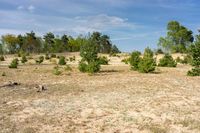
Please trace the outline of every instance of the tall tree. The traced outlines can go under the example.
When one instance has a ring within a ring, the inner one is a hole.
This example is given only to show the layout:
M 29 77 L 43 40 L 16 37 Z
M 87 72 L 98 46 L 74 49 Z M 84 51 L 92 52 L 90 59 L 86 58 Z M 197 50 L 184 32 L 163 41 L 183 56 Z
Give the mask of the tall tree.
M 55 37 L 53 33 L 50 32 L 46 34 L 46 36 L 45 34 L 43 38 L 45 42 L 44 49 L 44 51 L 48 52 L 52 52 L 53 51 L 52 48 L 54 44 L 54 41 Z
M 63 47 L 63 49 L 64 47 L 66 51 L 67 50 L 69 39 L 67 35 L 65 33 L 61 38 L 62 43 Z M 64 52 L 64 49 L 63 50 Z
M 18 40 L 16 36 L 11 34 L 7 34 L 7 35 L 2 36 L 2 42 L 7 52 L 11 53 L 12 54 L 16 52 L 17 50 L 17 46 Z
M 36 52 L 40 52 L 41 48 L 41 39 L 37 37 L 36 36 L 34 32 L 32 30 L 30 33 L 26 33 L 25 39 L 24 46 L 23 46 L 26 52 L 32 52 L 30 53 Z
M 193 32 L 180 24 L 179 22 L 175 21 L 170 21 L 167 26 L 167 36 L 165 37 L 161 37 L 159 40 L 159 41 L 158 45 L 163 47 L 163 48 L 167 50 L 170 49 L 171 52 L 182 52 L 180 53 L 186 52 L 186 51 L 190 44 L 194 41 Z

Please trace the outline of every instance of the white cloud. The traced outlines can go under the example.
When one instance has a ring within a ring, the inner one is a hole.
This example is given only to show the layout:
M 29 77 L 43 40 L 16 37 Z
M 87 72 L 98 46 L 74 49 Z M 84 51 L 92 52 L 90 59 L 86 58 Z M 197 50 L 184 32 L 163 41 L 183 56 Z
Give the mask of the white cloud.
M 35 9 L 36 8 L 32 5 L 30 5 L 30 7 L 29 5 L 27 9 L 31 12 L 33 12 Z
M 25 7 L 21 5 L 16 8 L 19 10 L 23 10 L 24 8 Z

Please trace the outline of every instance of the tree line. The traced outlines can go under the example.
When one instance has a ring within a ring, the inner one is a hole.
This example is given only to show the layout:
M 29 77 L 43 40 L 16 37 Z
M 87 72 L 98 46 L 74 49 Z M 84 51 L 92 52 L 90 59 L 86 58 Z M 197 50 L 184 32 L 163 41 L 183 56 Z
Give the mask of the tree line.
M 30 33 L 26 33 L 25 35 L 17 35 L 9 34 L 3 35 L 1 36 L 0 47 L 0 54 L 13 54 L 21 52 L 30 53 L 50 53 L 71 52 L 76 52 L 80 51 L 81 47 L 82 46 L 86 43 L 91 40 L 98 50 L 98 52 L 103 53 L 118 53 L 120 52 L 116 45 L 113 45 L 108 35 L 105 35 L 99 32 L 94 32 L 90 35 L 86 36 L 79 35 L 78 37 L 74 38 L 65 34 L 61 36 L 56 36 L 52 33 L 51 32 L 47 33 L 42 37 L 41 36 L 37 36 L 32 30 Z

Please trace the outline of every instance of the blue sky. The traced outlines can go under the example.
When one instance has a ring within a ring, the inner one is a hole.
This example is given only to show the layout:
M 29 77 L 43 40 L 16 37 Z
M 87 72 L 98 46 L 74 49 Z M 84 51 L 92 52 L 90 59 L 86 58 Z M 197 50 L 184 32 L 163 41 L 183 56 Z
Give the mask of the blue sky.
M 0 0 L 0 35 L 8 33 L 15 34 L 24 34 L 33 30 L 39 35 L 43 35 L 47 32 L 52 32 L 58 35 L 60 35 L 64 33 L 69 35 L 76 36 L 80 34 L 86 35 L 88 32 L 99 31 L 110 36 L 113 43 L 117 45 L 122 51 L 130 52 L 134 50 L 142 50 L 146 47 L 156 48 L 159 37 L 166 35 L 166 26 L 169 20 L 176 20 L 193 31 L 195 35 L 200 27 L 200 0 Z

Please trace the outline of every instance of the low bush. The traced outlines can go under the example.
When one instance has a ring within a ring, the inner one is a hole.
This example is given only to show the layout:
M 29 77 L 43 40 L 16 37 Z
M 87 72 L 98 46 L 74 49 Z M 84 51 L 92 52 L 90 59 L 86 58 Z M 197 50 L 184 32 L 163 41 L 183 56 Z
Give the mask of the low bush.
M 156 62 L 156 61 L 153 57 L 153 52 L 150 48 L 146 48 L 142 59 L 140 56 L 141 53 L 137 51 L 133 52 L 131 55 L 130 59 L 130 63 L 132 70 L 136 70 L 142 73 L 147 73 L 151 72 L 155 70 Z
M 177 65 L 177 63 L 176 62 L 170 54 L 165 54 L 163 58 L 160 59 L 158 66 L 163 67 L 176 67 Z
M 126 64 L 129 64 L 130 60 L 130 58 L 125 58 L 120 61 Z
M 184 56 L 183 60 L 180 62 L 183 64 L 192 64 L 192 57 L 189 55 L 185 55 L 187 56 Z
M 17 57 L 15 60 L 14 58 L 9 66 L 9 68 L 17 68 L 18 64 L 19 59 L 18 61 Z
M 28 61 L 25 55 L 23 55 L 21 61 L 22 63 L 26 63 Z
M 108 59 L 107 57 L 103 56 L 104 57 L 100 57 L 98 58 L 99 64 L 104 65 L 108 65 L 109 60 Z
M 71 57 L 70 56 L 69 61 L 72 62 L 76 60 L 75 56 Z
M 65 57 L 64 56 L 60 56 L 58 64 L 61 65 L 66 65 Z
M 196 67 L 192 69 L 193 70 L 188 71 L 187 75 L 190 76 L 200 76 L 200 67 Z
M 56 54 L 51 54 L 50 57 L 52 58 L 56 58 Z
M 91 62 L 91 63 L 87 65 L 87 72 L 91 73 L 95 73 L 100 71 L 100 66 L 99 62 L 95 61 L 93 62 Z
M 37 59 L 35 60 L 37 64 L 41 64 L 44 60 L 44 56 L 40 56 L 39 59 Z
M 63 72 L 60 71 L 58 66 L 56 66 L 55 68 L 54 66 L 53 73 L 55 75 L 59 75 Z
M 45 59 L 47 60 L 51 59 L 50 58 L 49 54 L 45 54 Z
M 72 68 L 67 64 L 65 68 L 64 67 L 65 71 L 72 71 Z
M 0 56 L 0 61 L 5 61 L 5 59 L 3 55 Z
M 81 72 L 87 72 L 87 64 L 86 63 L 81 61 L 80 63 L 79 61 L 79 67 L 78 67 Z
M 140 58 L 141 53 L 139 51 L 135 51 L 133 52 L 132 52 L 131 56 L 129 62 L 130 60 L 131 69 L 134 70 L 138 70 L 139 69 L 139 65 L 138 67 L 140 60 L 141 62 L 141 56 Z

